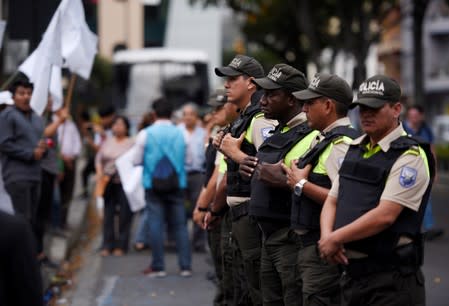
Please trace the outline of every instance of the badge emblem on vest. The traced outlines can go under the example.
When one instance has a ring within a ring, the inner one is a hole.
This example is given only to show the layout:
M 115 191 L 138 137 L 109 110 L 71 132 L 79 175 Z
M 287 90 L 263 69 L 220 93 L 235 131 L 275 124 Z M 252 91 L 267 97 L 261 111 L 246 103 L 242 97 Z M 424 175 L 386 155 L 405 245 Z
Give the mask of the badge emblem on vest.
M 271 136 L 271 131 L 274 129 L 271 127 L 266 127 L 261 129 L 261 135 L 263 140 L 265 140 Z
M 400 185 L 405 188 L 407 188 L 411 187 L 415 184 L 417 177 L 417 170 L 413 168 L 405 166 L 404 166 L 401 171 L 401 173 L 399 179 Z

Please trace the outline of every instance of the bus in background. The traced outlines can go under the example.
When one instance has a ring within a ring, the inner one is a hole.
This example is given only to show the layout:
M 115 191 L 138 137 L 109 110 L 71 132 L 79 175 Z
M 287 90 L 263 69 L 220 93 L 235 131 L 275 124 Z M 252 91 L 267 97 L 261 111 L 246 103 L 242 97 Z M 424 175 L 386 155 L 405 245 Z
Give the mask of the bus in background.
M 146 48 L 142 49 L 117 51 L 113 57 L 114 81 L 114 105 L 123 114 L 129 117 L 134 128 L 144 114 L 150 110 L 152 101 L 162 96 L 166 97 L 177 108 L 188 102 L 194 102 L 200 106 L 205 105 L 209 96 L 208 57 L 206 53 L 200 50 L 159 48 Z

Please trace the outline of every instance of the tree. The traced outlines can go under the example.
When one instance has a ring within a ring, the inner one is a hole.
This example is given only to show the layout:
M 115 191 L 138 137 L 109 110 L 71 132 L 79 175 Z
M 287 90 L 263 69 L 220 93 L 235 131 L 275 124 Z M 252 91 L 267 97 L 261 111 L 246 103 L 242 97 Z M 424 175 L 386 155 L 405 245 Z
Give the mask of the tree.
M 335 55 L 340 49 L 355 55 L 357 66 L 354 80 L 357 85 L 366 77 L 364 64 L 371 42 L 378 40 L 378 32 L 377 19 L 385 9 L 394 4 L 396 0 L 385 0 L 381 1 L 371 0 L 354 1 L 350 0 L 317 0 L 313 1 L 305 0 L 286 0 L 282 1 L 262 0 L 189 0 L 193 3 L 200 2 L 204 5 L 215 5 L 224 3 L 237 13 L 247 16 L 241 28 L 246 37 L 247 41 L 273 53 L 280 61 L 285 62 L 304 71 L 308 63 L 314 63 L 320 70 L 320 53 L 325 48 L 330 48 Z

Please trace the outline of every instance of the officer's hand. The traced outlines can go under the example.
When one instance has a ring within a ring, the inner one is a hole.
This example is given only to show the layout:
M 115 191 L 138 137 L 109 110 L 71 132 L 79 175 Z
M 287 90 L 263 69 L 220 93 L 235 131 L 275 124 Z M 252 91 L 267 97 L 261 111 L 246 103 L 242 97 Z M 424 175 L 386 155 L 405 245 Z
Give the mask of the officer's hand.
M 302 179 L 307 179 L 312 168 L 311 164 L 306 165 L 303 169 L 299 169 L 297 165 L 297 160 L 293 160 L 291 163 L 290 169 L 284 165 L 284 171 L 286 172 L 287 180 L 287 184 L 293 189 L 296 184 Z
M 286 177 L 284 171 L 282 167 L 283 162 L 282 160 L 274 164 L 271 164 L 263 162 L 258 164 L 255 171 L 256 178 L 261 181 L 274 187 L 286 187 L 285 183 L 286 181 Z
M 199 227 L 203 228 L 204 223 L 204 219 L 207 212 L 199 211 L 197 207 L 196 206 L 193 212 L 193 216 L 192 218 L 195 224 L 197 224 Z
M 224 136 L 224 131 L 220 131 L 214 136 L 213 141 L 212 143 L 215 148 L 218 149 L 220 148 L 221 143 Z
M 340 251 L 344 253 L 344 249 L 342 244 L 335 239 L 335 237 L 334 232 L 323 237 L 323 235 L 319 241 L 318 240 L 318 245 L 320 253 L 320 257 L 325 260 L 332 263 L 336 254 Z M 345 262 L 346 257 L 338 256 L 336 258 Z
M 239 167 L 239 172 L 242 177 L 247 178 L 251 178 L 256 168 L 258 161 L 258 159 L 254 156 L 246 156 L 242 162 Z
M 246 132 L 244 132 L 239 136 L 241 137 L 237 138 L 232 137 L 230 133 L 226 134 L 223 138 L 220 147 L 220 151 L 235 161 L 236 161 L 236 157 L 240 151 L 240 148 L 245 136 Z
M 212 229 L 219 224 L 219 217 L 215 216 L 212 216 L 211 212 L 207 212 L 204 219 L 203 228 L 204 230 L 208 230 Z

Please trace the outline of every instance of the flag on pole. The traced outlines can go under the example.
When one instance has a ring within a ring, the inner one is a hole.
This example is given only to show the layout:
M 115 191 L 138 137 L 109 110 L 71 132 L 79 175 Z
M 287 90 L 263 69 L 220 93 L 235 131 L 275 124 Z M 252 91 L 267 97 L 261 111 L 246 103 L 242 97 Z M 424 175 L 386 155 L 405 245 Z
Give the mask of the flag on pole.
M 54 104 L 53 109 L 60 108 L 63 104 L 63 100 L 61 76 L 61 69 L 64 60 L 64 67 L 66 67 L 73 73 L 77 74 L 86 79 L 90 77 L 94 59 L 97 52 L 97 36 L 91 32 L 86 23 L 84 11 L 81 0 L 63 0 L 58 7 L 38 47 L 25 61 L 19 68 L 34 84 L 34 89 L 31 101 L 31 106 L 36 113 L 42 114 L 45 109 L 47 102 L 48 92 L 50 91 Z
M 34 88 L 30 103 L 33 110 L 40 115 L 44 112 L 48 101 L 49 87 L 53 66 L 61 67 L 63 62 L 62 58 L 61 41 L 61 21 L 60 14 L 57 10 L 54 16 L 53 16 L 47 29 L 44 34 L 42 39 L 37 48 L 22 64 L 19 68 L 19 71 L 21 71 L 29 77 L 30 81 L 34 83 Z
M 96 35 L 91 32 L 85 21 L 85 16 L 83 6 L 81 0 L 64 0 L 58 9 L 60 9 L 62 13 L 62 53 L 65 60 L 64 64 L 71 72 L 79 75 L 85 79 L 89 79 L 95 56 L 97 52 L 97 44 L 98 40 Z

